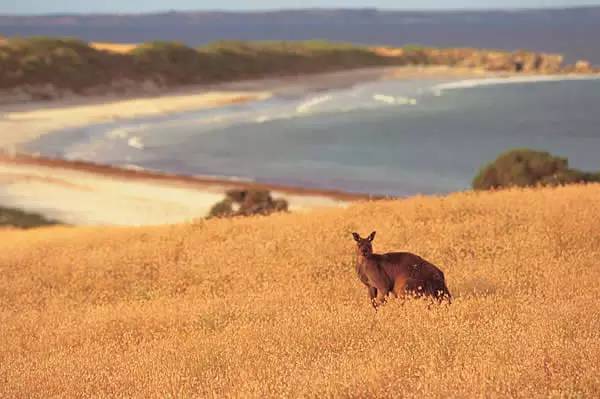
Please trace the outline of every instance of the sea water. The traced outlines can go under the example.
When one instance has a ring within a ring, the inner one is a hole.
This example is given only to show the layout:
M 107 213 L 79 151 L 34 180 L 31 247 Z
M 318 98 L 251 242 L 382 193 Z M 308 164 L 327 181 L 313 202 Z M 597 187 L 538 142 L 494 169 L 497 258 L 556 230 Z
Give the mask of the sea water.
M 387 195 L 437 194 L 468 189 L 479 168 L 508 149 L 524 147 L 547 151 L 568 158 L 571 166 L 587 170 L 600 170 L 600 80 L 592 78 L 568 78 L 562 77 L 538 77 L 449 80 L 402 80 L 369 82 L 342 89 L 289 97 L 274 97 L 267 100 L 169 116 L 91 126 L 49 135 L 27 146 L 26 150 L 47 155 L 134 168 L 140 168 L 181 174 L 210 176 L 314 188 Z

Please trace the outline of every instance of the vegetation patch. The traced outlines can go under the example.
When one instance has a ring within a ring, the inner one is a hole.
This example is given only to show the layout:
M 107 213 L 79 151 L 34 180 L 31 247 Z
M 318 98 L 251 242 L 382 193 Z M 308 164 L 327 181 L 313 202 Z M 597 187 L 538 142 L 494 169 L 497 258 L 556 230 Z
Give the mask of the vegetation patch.
M 117 46 L 115 52 L 108 43 L 95 44 L 69 38 L 34 37 L 30 38 L 12 38 L 0 43 L 0 89 L 21 89 L 43 99 L 57 97 L 61 91 L 81 94 L 124 91 L 151 83 L 160 87 L 180 86 L 197 83 L 214 83 L 247 79 L 317 73 L 377 66 L 406 65 L 454 65 L 495 70 L 515 71 L 517 65 L 525 71 L 557 72 L 561 70 L 562 57 L 525 52 L 513 53 L 471 49 L 436 49 L 410 45 L 403 48 L 374 48 L 351 44 L 315 40 L 304 41 L 221 41 L 195 48 L 176 42 L 155 41 L 139 45 Z
M 0 207 L 0 226 L 8 227 L 24 228 L 25 229 L 59 224 L 59 222 L 47 219 L 43 216 L 38 214 L 25 212 L 17 209 Z
M 80 93 L 83 89 L 102 84 L 108 84 L 114 79 L 119 77 L 119 66 L 124 67 L 124 57 L 116 54 L 96 50 L 83 41 L 72 39 L 55 39 L 43 37 L 24 38 L 11 38 L 0 46 L 0 87 L 5 88 L 22 86 L 51 85 L 57 88 L 67 89 Z
M 180 43 L 172 42 L 157 41 L 144 44 L 137 47 L 130 52 L 130 55 L 137 71 L 142 76 L 146 76 L 152 80 L 159 81 L 168 85 L 188 84 L 201 81 L 202 58 L 197 51 Z
M 257 215 L 268 215 L 277 212 L 286 212 L 288 209 L 288 204 L 286 200 L 280 198 L 276 199 L 272 198 L 270 192 L 266 190 L 256 190 L 251 189 L 247 190 L 229 190 L 226 194 L 226 198 L 212 207 L 209 213 L 209 218 L 220 217 L 248 216 Z
M 575 169 L 569 168 L 567 159 L 555 156 L 547 152 L 538 151 L 527 149 L 514 149 L 501 154 L 497 159 L 482 168 L 471 184 L 475 190 L 487 190 L 514 186 L 518 187 L 574 184 L 575 183 L 600 182 L 600 173 L 586 172 Z
M 56 89 L 67 89 L 76 93 L 83 93 L 87 90 L 103 86 L 112 87 L 120 82 L 145 82 L 150 81 L 169 87 L 197 83 L 208 83 L 282 75 L 323 72 L 342 69 L 395 64 L 394 60 L 376 55 L 366 47 L 320 41 L 292 42 L 258 42 L 224 41 L 197 48 L 191 48 L 181 43 L 160 41 L 150 42 L 133 47 L 130 51 L 115 52 L 104 46 L 90 45 L 77 39 L 34 37 L 30 38 L 11 38 L 0 45 L 0 88 L 7 88 L 49 85 Z

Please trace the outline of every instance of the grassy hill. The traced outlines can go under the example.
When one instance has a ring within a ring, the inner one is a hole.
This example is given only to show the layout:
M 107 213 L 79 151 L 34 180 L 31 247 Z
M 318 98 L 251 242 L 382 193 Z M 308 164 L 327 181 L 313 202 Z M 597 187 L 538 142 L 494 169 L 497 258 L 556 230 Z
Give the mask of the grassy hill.
M 310 73 L 371 66 L 391 65 L 396 62 L 391 58 L 380 56 L 365 47 L 316 41 L 300 42 L 219 42 L 195 49 L 179 43 L 155 41 L 132 47 L 117 48 L 101 44 L 91 45 L 75 39 L 36 37 L 28 39 L 13 38 L 0 45 L 0 88 L 9 88 L 42 85 L 51 85 L 56 89 L 82 93 L 90 89 L 112 85 L 114 89 L 135 83 L 153 82 L 160 85 L 170 86 L 227 81 L 278 75 L 291 75 L 301 73 Z
M 194 224 L 148 228 L 78 228 L 56 227 L 34 231 L 0 231 L 0 397 L 92 396 L 159 397 L 281 397 L 285 396 L 320 397 L 471 397 L 480 396 L 521 397 L 597 397 L 600 393 L 600 263 L 600 185 L 590 185 L 459 194 L 357 204 L 348 209 L 262 217 L 202 221 Z M 352 230 L 365 234 L 376 229 L 375 251 L 410 250 L 442 266 L 455 299 L 453 305 L 430 308 L 421 300 L 403 304 L 393 300 L 376 314 L 370 306 L 366 290 L 354 275 Z
M 121 92 L 137 88 L 173 87 L 194 84 L 226 82 L 256 78 L 267 78 L 326 72 L 368 67 L 399 65 L 438 65 L 467 67 L 509 72 L 556 73 L 562 71 L 562 56 L 522 51 L 512 52 L 469 49 L 438 49 L 409 46 L 397 49 L 379 48 L 323 41 L 286 42 L 282 41 L 262 42 L 222 41 L 196 48 L 192 48 L 176 42 L 155 41 L 136 45 L 112 45 L 108 43 L 87 43 L 79 40 L 66 38 L 33 37 L 29 38 L 12 38 L 0 43 L 0 89 L 30 94 L 39 99 L 52 98 L 68 94 L 97 94 L 107 92 Z

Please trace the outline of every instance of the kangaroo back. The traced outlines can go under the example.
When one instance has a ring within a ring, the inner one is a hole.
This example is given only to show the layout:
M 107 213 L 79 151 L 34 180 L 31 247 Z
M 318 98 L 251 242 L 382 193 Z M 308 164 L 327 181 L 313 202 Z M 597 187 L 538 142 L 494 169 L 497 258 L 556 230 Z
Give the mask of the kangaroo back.
M 451 301 L 451 295 L 446 285 L 443 272 L 433 264 L 415 254 L 403 252 L 397 252 L 395 253 L 387 253 L 380 256 L 382 270 L 388 275 L 393 282 L 395 295 L 402 295 L 406 293 L 429 296 L 441 301 L 445 298 Z

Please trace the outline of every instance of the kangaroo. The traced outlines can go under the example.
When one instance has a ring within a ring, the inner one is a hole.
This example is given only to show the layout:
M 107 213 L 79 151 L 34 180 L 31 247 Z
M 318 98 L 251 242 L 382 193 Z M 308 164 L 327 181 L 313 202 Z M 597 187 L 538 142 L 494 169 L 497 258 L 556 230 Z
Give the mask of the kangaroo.
M 390 292 L 397 297 L 404 298 L 408 295 L 431 297 L 439 302 L 446 300 L 450 303 L 452 297 L 446 285 L 443 272 L 433 264 L 414 254 L 405 252 L 399 252 L 380 254 L 373 253 L 372 245 L 376 232 L 374 231 L 366 238 L 361 238 L 358 233 L 352 233 L 357 245 L 356 270 L 359 278 L 368 288 L 368 295 L 375 310 L 386 302 L 387 297 Z

